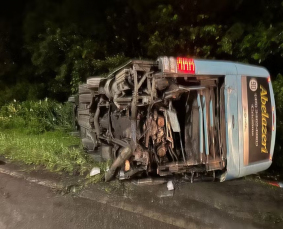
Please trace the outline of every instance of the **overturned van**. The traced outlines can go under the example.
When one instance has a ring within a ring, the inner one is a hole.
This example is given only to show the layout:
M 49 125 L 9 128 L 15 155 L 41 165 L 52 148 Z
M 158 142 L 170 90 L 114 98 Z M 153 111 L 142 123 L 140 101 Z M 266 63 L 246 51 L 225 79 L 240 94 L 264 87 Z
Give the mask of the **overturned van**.
M 75 103 L 74 113 L 84 148 L 96 158 L 113 161 L 105 177 L 106 182 L 114 178 L 123 179 L 150 176 L 167 176 L 178 174 L 188 178 L 193 182 L 196 177 L 219 177 L 221 181 L 232 179 L 265 170 L 271 165 L 275 141 L 276 120 L 274 96 L 269 74 L 267 70 L 261 67 L 231 62 L 202 60 L 179 57 L 159 57 L 157 61 L 139 60 L 132 60 L 110 73 L 108 77 L 90 77 L 85 84 L 80 85 L 78 99 Z

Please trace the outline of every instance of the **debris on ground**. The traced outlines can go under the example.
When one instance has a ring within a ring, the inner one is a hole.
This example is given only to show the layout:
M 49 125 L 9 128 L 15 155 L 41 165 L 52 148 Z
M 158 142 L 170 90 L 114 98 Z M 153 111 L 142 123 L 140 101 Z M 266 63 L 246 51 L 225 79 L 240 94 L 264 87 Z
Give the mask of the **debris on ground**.
M 98 174 L 100 174 L 100 168 L 98 167 L 93 167 L 90 173 L 90 176 L 94 176 Z
M 170 191 L 174 190 L 174 186 L 172 181 L 168 181 L 167 183 L 167 187 L 168 191 Z
M 162 178 L 143 178 L 145 179 L 141 179 L 133 180 L 133 184 L 142 186 L 145 185 L 157 185 L 166 183 L 166 179 Z

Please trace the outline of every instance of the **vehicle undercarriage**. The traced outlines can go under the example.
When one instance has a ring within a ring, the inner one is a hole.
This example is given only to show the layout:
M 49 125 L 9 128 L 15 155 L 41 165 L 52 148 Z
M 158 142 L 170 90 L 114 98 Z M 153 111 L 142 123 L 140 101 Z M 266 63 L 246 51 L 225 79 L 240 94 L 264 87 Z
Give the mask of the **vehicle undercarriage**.
M 157 63 L 153 61 L 144 61 L 138 60 L 129 62 L 113 72 L 107 78 L 99 77 L 88 78 L 87 83 L 79 86 L 78 102 L 75 107 L 76 122 L 81 134 L 82 142 L 85 149 L 93 155 L 99 156 L 103 160 L 109 160 L 113 162 L 106 174 L 105 180 L 108 181 L 115 177 L 122 179 L 127 179 L 135 177 L 158 176 L 165 176 L 179 174 L 189 177 L 193 181 L 195 177 L 203 176 L 215 178 L 215 172 L 222 172 L 226 166 L 226 154 L 224 100 L 224 77 L 165 74 L 160 71 Z

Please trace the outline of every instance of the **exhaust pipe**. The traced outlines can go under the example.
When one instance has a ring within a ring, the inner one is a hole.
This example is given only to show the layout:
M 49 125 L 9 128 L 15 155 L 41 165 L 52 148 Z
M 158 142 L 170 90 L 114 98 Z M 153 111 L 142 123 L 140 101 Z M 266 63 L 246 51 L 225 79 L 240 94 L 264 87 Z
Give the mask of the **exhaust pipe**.
M 132 152 L 130 148 L 128 147 L 126 147 L 122 149 L 120 154 L 117 158 L 113 163 L 110 168 L 105 175 L 105 180 L 106 182 L 111 180 L 111 179 L 114 175 L 118 167 L 121 167 L 126 160 L 131 156 Z

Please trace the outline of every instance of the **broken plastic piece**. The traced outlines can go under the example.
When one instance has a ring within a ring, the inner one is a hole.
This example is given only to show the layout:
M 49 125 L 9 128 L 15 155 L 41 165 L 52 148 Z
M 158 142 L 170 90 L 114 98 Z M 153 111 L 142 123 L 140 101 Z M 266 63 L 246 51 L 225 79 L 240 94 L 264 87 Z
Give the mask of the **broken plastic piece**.
M 174 190 L 174 186 L 172 181 L 168 181 L 167 184 L 167 189 L 170 191 Z
M 125 163 L 125 171 L 129 171 L 130 169 L 130 164 L 129 160 L 126 160 Z
M 90 173 L 90 176 L 94 176 L 98 174 L 100 174 L 100 168 L 98 167 L 93 167 Z
M 173 132 L 180 132 L 180 127 L 177 116 L 176 112 L 175 112 L 171 110 L 167 110 L 167 112 L 171 125 Z

